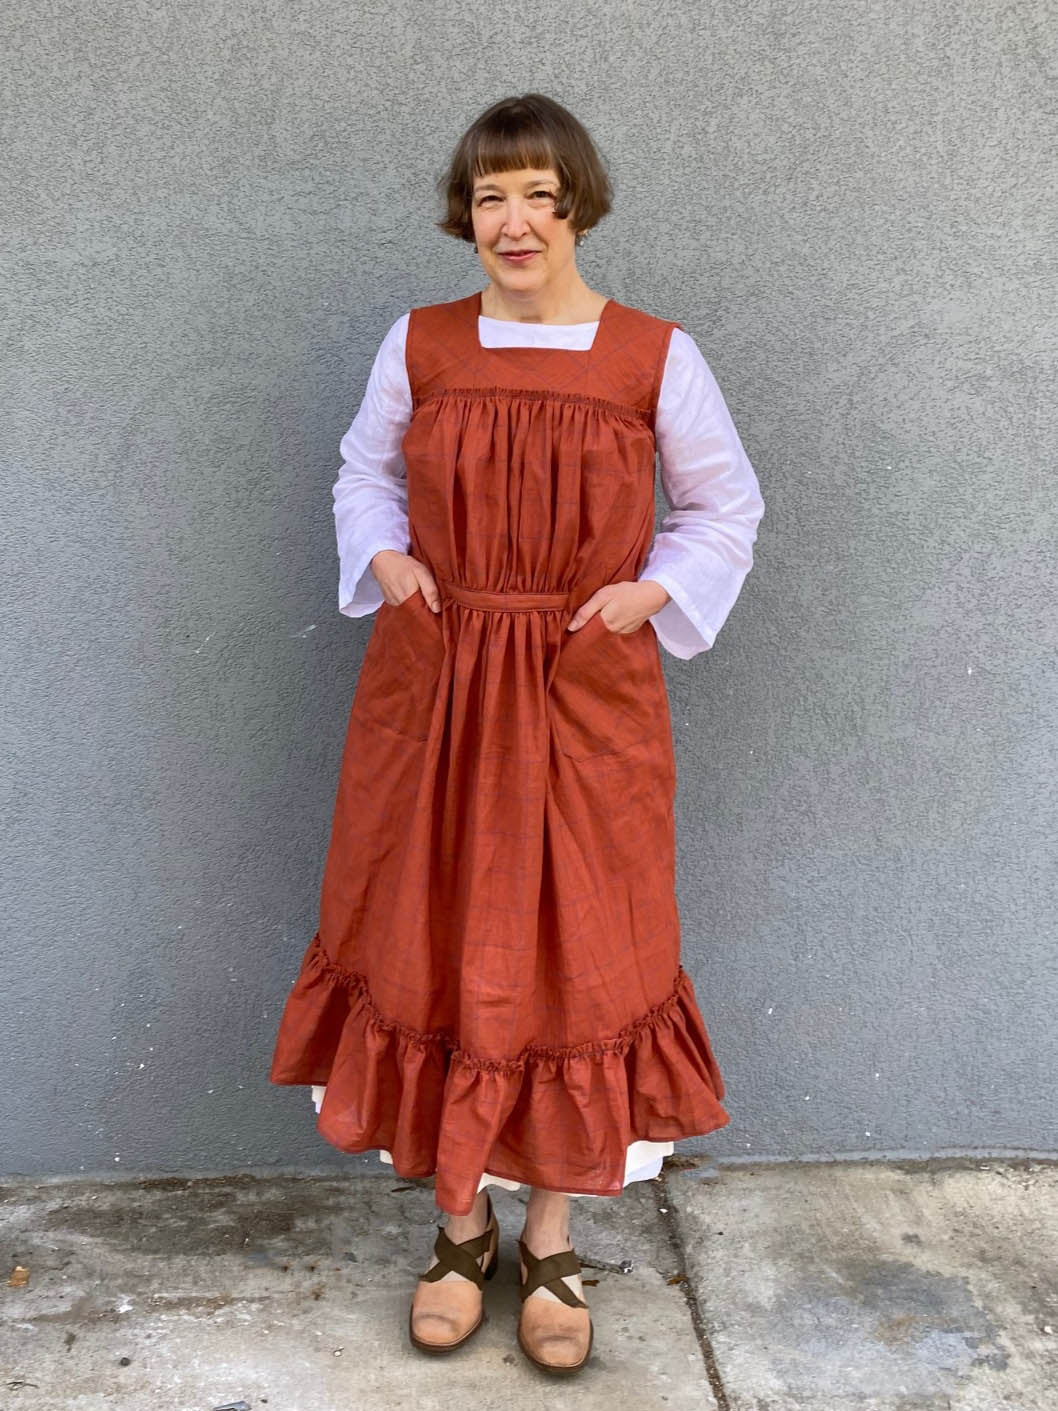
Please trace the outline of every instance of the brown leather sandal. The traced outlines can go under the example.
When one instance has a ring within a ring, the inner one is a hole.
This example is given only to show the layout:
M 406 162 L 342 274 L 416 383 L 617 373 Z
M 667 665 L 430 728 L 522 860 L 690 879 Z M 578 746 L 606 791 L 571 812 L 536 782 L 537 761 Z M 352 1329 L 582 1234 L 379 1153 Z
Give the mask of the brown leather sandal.
M 439 1261 L 421 1276 L 420 1282 L 434 1283 L 443 1279 L 446 1273 L 454 1271 L 481 1290 L 485 1279 L 490 1279 L 495 1273 L 498 1261 L 499 1230 L 490 1196 L 487 1192 L 488 1221 L 482 1234 L 457 1244 L 447 1236 L 444 1226 L 437 1225 L 438 1234 L 433 1251 Z M 479 1296 L 476 1309 L 465 1310 L 462 1294 L 453 1297 L 451 1309 L 416 1310 L 414 1303 L 409 1312 L 408 1326 L 411 1343 L 422 1351 L 430 1353 L 446 1353 L 462 1345 L 479 1329 L 484 1321 L 482 1301 Z M 440 1316 L 459 1330 L 456 1337 L 447 1341 L 435 1341 L 424 1338 L 415 1331 L 414 1320 L 417 1311 L 423 1316 Z M 460 1314 L 469 1311 L 474 1318 L 470 1326 L 463 1328 Z M 449 1281 L 448 1287 L 466 1289 L 459 1281 Z M 478 1262 L 484 1254 L 484 1265 Z
M 520 1237 L 518 1243 L 525 1274 L 523 1279 L 520 1272 L 520 1294 L 522 1310 L 518 1326 L 518 1343 L 525 1355 L 537 1366 L 549 1372 L 560 1374 L 570 1374 L 581 1370 L 589 1358 L 593 1342 L 593 1325 L 589 1315 L 587 1330 L 587 1343 L 577 1361 L 548 1361 L 539 1356 L 540 1346 L 534 1348 L 531 1344 L 534 1335 L 527 1330 L 525 1312 L 527 1300 L 538 1287 L 545 1286 L 563 1303 L 571 1307 L 587 1309 L 589 1305 L 574 1292 L 562 1276 L 581 1273 L 581 1265 L 574 1249 L 561 1251 L 541 1258 L 534 1256 Z M 547 1316 L 536 1333 L 540 1343 L 558 1344 L 576 1353 L 583 1342 L 583 1320 L 567 1320 L 564 1327 L 560 1316 Z M 535 1304 L 544 1302 L 536 1298 Z

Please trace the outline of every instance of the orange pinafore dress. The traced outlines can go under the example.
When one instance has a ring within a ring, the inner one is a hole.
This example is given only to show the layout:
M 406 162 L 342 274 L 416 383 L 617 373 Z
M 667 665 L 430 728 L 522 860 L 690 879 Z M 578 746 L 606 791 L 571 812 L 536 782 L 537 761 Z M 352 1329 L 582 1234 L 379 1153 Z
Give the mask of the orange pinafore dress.
M 568 1193 L 620 1195 L 628 1145 L 707 1133 L 726 1124 L 723 1084 L 680 952 L 674 857 L 675 768 L 668 701 L 657 638 L 649 621 L 629 634 L 610 631 L 598 612 L 577 632 L 565 631 L 572 613 L 601 586 L 638 577 L 654 536 L 655 410 L 671 332 L 678 325 L 609 299 L 590 350 L 480 346 L 480 294 L 411 310 L 405 346 L 413 413 L 403 440 L 411 554 L 429 567 L 441 594 L 442 612 L 433 613 L 420 592 L 377 611 L 352 701 L 323 882 L 320 919 L 282 1013 L 269 1077 L 277 1084 L 327 1084 L 317 1130 L 344 1152 L 386 1149 L 402 1178 L 435 1177 L 436 1202 L 451 1213 L 469 1213 L 483 1173 Z

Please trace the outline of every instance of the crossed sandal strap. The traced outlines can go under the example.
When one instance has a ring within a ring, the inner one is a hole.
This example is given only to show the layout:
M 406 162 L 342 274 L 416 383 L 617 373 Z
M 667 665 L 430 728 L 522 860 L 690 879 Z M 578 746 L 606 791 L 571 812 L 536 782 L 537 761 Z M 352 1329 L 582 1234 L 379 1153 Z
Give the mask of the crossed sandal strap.
M 454 1243 L 447 1235 L 444 1226 L 438 1225 L 438 1236 L 435 1242 L 434 1252 L 439 1262 L 420 1276 L 425 1281 L 432 1282 L 440 1280 L 448 1271 L 454 1271 L 476 1284 L 479 1289 L 483 1287 L 485 1274 L 476 1259 L 489 1248 L 491 1235 L 491 1221 L 483 1233 L 459 1244 Z
M 526 1281 L 519 1287 L 522 1302 L 539 1287 L 545 1286 L 568 1306 L 585 1308 L 589 1306 L 562 1280 L 564 1275 L 581 1274 L 581 1264 L 574 1250 L 561 1251 L 539 1259 L 529 1251 L 523 1240 L 519 1238 L 519 1246 L 526 1269 Z

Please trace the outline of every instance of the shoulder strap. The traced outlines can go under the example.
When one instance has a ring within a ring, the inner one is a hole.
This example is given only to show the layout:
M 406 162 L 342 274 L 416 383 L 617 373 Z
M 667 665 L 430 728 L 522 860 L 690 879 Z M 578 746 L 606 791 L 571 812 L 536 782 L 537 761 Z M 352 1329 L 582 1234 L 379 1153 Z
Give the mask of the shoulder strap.
M 596 394 L 622 404 L 637 408 L 647 417 L 653 430 L 659 393 L 672 330 L 681 326 L 678 322 L 659 318 L 644 311 L 612 299 L 610 308 L 606 310 L 593 348 L 592 379 Z
M 653 376 L 650 406 L 650 422 L 652 431 L 656 424 L 657 408 L 668 355 L 670 349 L 673 330 L 682 329 L 682 325 L 679 321 L 670 320 L 664 322 L 664 331 L 660 339 L 658 357 Z
M 475 294 L 461 299 L 413 308 L 410 312 L 406 339 L 405 358 L 413 406 L 436 385 L 444 385 L 457 367 L 467 365 L 477 354 L 476 326 L 471 316 Z M 476 333 L 472 343 L 468 337 L 468 331 L 473 326 Z

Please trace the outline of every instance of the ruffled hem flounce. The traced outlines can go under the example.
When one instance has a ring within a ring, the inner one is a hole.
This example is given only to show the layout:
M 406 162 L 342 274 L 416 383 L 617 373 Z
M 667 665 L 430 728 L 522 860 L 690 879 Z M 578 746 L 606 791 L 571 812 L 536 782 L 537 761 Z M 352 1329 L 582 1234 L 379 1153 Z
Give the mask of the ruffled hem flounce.
M 350 1153 L 383 1148 L 391 1154 L 395 1172 L 406 1180 L 435 1176 L 435 1202 L 451 1214 L 469 1214 L 483 1171 L 541 1188 L 587 1195 L 619 1195 L 623 1187 L 627 1148 L 637 1139 L 663 1141 L 706 1134 L 727 1124 L 730 1118 L 720 1103 L 725 1091 L 688 974 L 679 966 L 669 995 L 613 1037 L 562 1048 L 531 1046 L 511 1060 L 482 1059 L 465 1052 L 444 1032 L 423 1033 L 384 1016 L 372 1002 L 364 976 L 341 968 L 326 955 L 318 932 L 310 944 L 284 1009 L 270 1073 L 273 1084 L 327 1085 L 316 1128 L 331 1145 Z
M 655 1178 L 660 1174 L 663 1161 L 666 1156 L 673 1154 L 674 1146 L 672 1141 L 658 1142 L 638 1139 L 627 1148 L 623 1183 L 624 1187 L 636 1182 Z M 479 1179 L 478 1190 L 483 1190 L 486 1186 L 493 1185 L 515 1191 L 523 1186 L 523 1182 L 510 1180 L 485 1171 Z M 318 1115 L 325 1097 L 326 1085 L 311 1085 L 311 1096 Z M 381 1162 L 393 1166 L 392 1154 L 384 1149 L 378 1149 Z M 563 1192 L 579 1199 L 596 1199 L 601 1197 L 581 1192 Z

